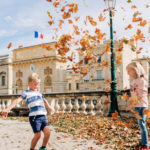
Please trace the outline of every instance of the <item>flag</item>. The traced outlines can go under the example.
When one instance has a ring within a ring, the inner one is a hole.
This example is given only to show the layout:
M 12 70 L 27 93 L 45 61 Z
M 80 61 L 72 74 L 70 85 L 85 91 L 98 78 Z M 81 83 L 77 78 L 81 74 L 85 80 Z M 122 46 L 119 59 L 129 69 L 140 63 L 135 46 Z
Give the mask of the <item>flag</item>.
M 40 37 L 42 40 L 43 38 L 43 34 L 41 32 Z
M 38 32 L 36 30 L 34 33 L 34 37 L 37 38 L 38 38 Z

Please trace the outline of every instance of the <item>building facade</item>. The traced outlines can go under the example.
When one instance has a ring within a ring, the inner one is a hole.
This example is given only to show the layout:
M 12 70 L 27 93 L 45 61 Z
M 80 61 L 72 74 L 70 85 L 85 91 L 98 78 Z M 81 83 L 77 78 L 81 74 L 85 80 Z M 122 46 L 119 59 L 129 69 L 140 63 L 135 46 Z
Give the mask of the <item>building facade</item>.
M 103 52 L 109 43 L 105 42 L 102 44 L 97 46 L 91 50 L 89 55 L 92 55 L 96 57 L 96 62 L 92 63 L 93 59 L 88 61 L 85 59 L 86 57 L 82 55 L 79 56 L 79 61 L 81 61 L 84 63 L 81 63 L 79 67 L 84 69 L 87 68 L 88 68 L 87 74 L 83 77 L 80 73 L 74 73 L 73 69 L 71 74 L 71 70 L 68 71 L 68 81 L 68 90 L 70 86 L 72 88 L 68 91 L 76 92 L 77 90 L 76 82 L 77 84 L 78 82 L 78 91 L 86 92 L 87 91 L 102 91 L 106 88 L 111 86 L 110 85 L 109 81 L 111 81 L 111 66 L 110 62 L 111 54 L 109 51 L 107 54 L 107 52 L 103 54 Z M 132 46 L 124 43 L 121 52 L 116 53 L 116 56 L 119 57 L 121 62 L 115 65 L 116 79 L 117 85 L 117 89 L 120 90 L 127 88 L 129 88 L 129 77 L 127 74 L 126 67 L 131 61 L 136 59 L 136 53 Z M 119 49 L 119 44 L 120 43 L 116 42 L 114 44 L 114 50 Z M 103 63 L 108 62 L 110 63 L 106 65 Z
M 12 58 L 8 55 L 2 55 L 4 56 L 0 56 L 0 94 L 6 95 L 8 94 L 12 94 Z
M 108 66 L 102 65 L 103 61 L 110 62 L 110 53 L 105 53 L 102 57 L 100 55 L 105 48 L 108 43 L 104 43 L 96 47 L 91 50 L 97 58 L 95 63 L 91 63 L 91 60 L 87 62 L 82 55 L 79 57 L 79 61 L 83 60 L 83 63 L 80 64 L 80 68 L 88 67 L 87 75 L 83 76 L 80 72 L 76 73 L 71 69 L 66 69 L 67 64 L 65 59 L 57 54 L 57 50 L 55 48 L 55 43 L 49 43 L 45 44 L 42 44 L 13 50 L 13 54 L 11 58 L 9 55 L 0 56 L 0 95 L 9 94 L 21 94 L 24 90 L 28 88 L 27 81 L 29 75 L 33 72 L 37 72 L 39 75 L 41 80 L 40 85 L 40 89 L 42 93 L 52 93 L 75 92 L 98 91 L 103 91 L 105 88 L 110 87 L 110 83 L 106 82 L 111 78 L 111 66 L 109 62 Z M 121 63 L 115 65 L 116 69 L 117 89 L 120 90 L 127 88 L 129 88 L 129 77 L 127 74 L 126 67 L 130 62 L 135 61 L 139 61 L 144 67 L 149 84 L 150 86 L 150 59 L 148 58 L 136 59 L 136 53 L 129 44 L 123 44 L 123 49 L 120 55 L 121 59 Z M 118 43 L 113 44 L 115 49 L 118 49 Z

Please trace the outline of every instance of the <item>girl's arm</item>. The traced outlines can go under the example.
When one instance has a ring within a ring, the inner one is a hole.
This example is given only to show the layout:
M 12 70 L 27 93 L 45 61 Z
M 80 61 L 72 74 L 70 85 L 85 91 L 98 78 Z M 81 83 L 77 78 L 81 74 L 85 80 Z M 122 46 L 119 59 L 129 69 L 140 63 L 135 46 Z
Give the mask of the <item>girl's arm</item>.
M 20 96 L 20 97 L 13 101 L 13 102 L 9 107 L 2 111 L 2 117 L 6 118 L 11 109 L 13 108 L 24 99 Z
M 51 107 L 46 99 L 44 97 L 43 101 L 44 99 L 44 103 L 49 110 L 53 113 L 55 112 L 54 108 Z

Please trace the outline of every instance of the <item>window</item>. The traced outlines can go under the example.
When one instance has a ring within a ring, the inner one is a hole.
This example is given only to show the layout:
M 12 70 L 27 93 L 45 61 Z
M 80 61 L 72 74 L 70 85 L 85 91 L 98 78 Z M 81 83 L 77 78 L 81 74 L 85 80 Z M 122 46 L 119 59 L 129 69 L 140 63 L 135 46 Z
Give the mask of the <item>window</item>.
M 85 58 L 84 60 L 84 64 L 88 64 L 88 59 Z
M 102 79 L 102 71 L 101 70 L 97 70 L 97 79 Z
M 98 53 L 97 57 L 98 55 L 97 63 L 101 63 L 101 57 Z
M 69 90 L 71 90 L 71 83 L 69 83 Z
M 84 78 L 84 82 L 88 82 L 89 80 L 89 74 L 87 74 Z
M 5 76 L 2 76 L 1 81 L 1 85 L 4 86 L 5 86 Z
M 35 68 L 33 64 L 30 65 L 30 70 L 33 71 L 35 70 Z
M 85 88 L 85 90 L 84 88 L 85 92 L 90 90 L 88 89 L 90 88 Z
M 76 89 L 79 90 L 79 83 L 76 83 Z
M 44 84 L 44 86 L 51 86 L 52 84 L 51 78 L 52 77 L 49 76 L 45 77 Z
M 100 87 L 97 88 L 98 91 L 102 91 L 103 89 Z

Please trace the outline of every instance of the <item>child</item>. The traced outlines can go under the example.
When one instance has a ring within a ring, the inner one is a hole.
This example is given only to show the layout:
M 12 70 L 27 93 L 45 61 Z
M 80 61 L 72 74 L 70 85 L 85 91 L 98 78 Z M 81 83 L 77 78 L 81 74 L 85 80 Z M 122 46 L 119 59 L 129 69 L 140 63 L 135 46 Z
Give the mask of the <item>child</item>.
M 40 138 L 41 134 L 41 130 L 43 131 L 44 135 L 42 146 L 39 150 L 46 150 L 46 146 L 48 142 L 50 135 L 50 131 L 48 125 L 48 123 L 46 117 L 47 111 L 46 113 L 45 104 L 49 110 L 53 112 L 55 111 L 49 106 L 49 105 L 47 101 L 38 90 L 39 88 L 39 83 L 40 81 L 38 76 L 36 73 L 32 73 L 28 78 L 28 82 L 29 90 L 25 90 L 22 95 L 18 98 L 6 109 L 2 112 L 2 116 L 6 118 L 8 114 L 11 109 L 24 99 L 25 99 L 28 106 L 30 110 L 29 117 L 30 124 L 33 130 L 34 134 L 34 136 L 31 142 L 30 150 L 34 150 L 35 147 L 37 143 Z
M 136 112 L 137 111 L 140 117 L 136 118 L 138 119 L 138 124 L 141 130 L 141 148 L 138 149 L 140 150 L 147 150 L 149 149 L 148 138 L 148 133 L 146 127 L 146 115 L 142 112 L 147 109 L 148 109 L 148 100 L 147 89 L 148 87 L 146 79 L 144 77 L 145 73 L 143 68 L 140 63 L 136 62 L 132 62 L 126 67 L 128 74 L 129 75 L 131 79 L 130 88 L 131 95 L 130 102 L 129 106 L 127 106 L 126 110 L 132 110 L 130 109 L 134 108 Z

